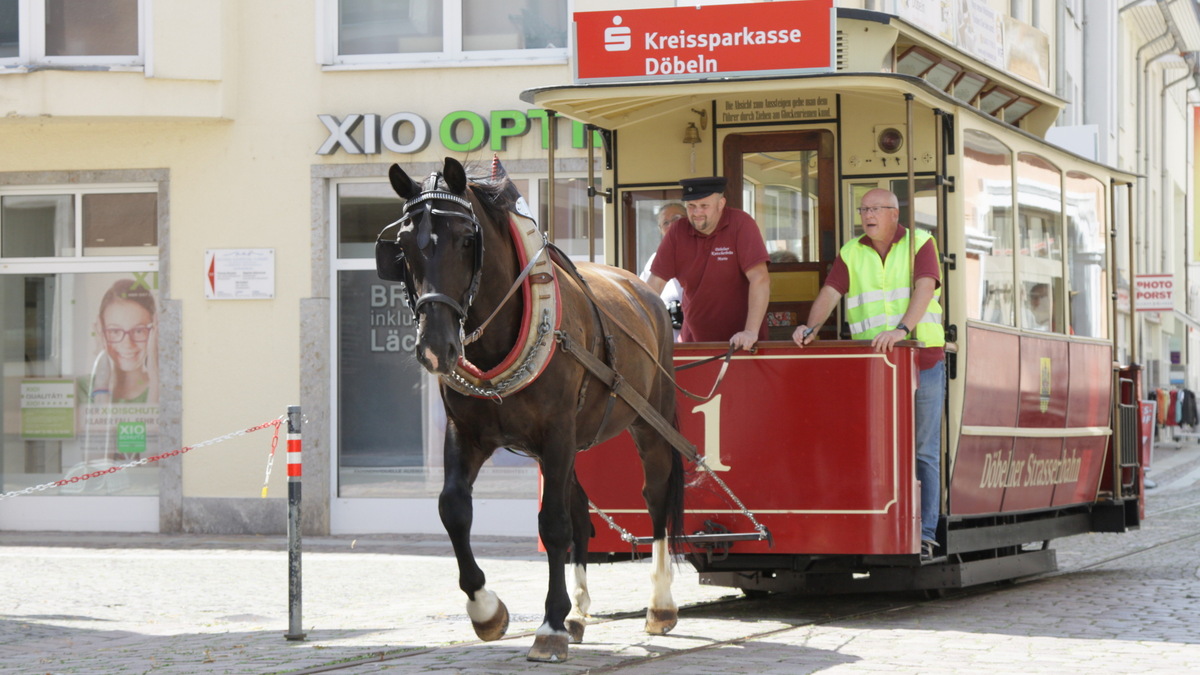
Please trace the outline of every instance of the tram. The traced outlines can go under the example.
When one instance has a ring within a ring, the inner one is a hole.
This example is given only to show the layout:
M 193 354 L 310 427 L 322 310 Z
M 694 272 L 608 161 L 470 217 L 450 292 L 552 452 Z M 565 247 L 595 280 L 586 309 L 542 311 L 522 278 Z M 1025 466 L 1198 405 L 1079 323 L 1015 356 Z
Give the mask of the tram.
M 727 203 L 754 215 L 771 253 L 770 340 L 734 355 L 715 396 L 703 402 L 679 395 L 677 422 L 705 462 L 691 468 L 685 502 L 689 558 L 705 583 L 758 592 L 934 591 L 1004 580 L 1056 568 L 1052 539 L 1089 532 L 1120 532 L 1139 527 L 1144 511 L 1137 405 L 1137 370 L 1129 307 L 1117 305 L 1119 278 L 1132 278 L 1129 237 L 1135 176 L 1081 157 L 1043 138 L 1065 103 L 1022 74 L 1020 68 L 990 63 L 895 15 L 833 7 L 828 0 L 768 4 L 817 11 L 804 27 L 805 39 L 827 29 L 829 63 L 790 72 L 688 73 L 687 54 L 658 61 L 678 64 L 669 78 L 621 72 L 604 46 L 631 32 L 633 50 L 666 47 L 640 39 L 644 24 L 679 26 L 680 45 L 702 30 L 664 9 L 576 14 L 579 77 L 572 84 L 527 90 L 523 100 L 588 125 L 604 168 L 591 189 L 605 198 L 604 238 L 609 261 L 637 272 L 658 243 L 653 210 L 679 197 L 679 178 L 720 174 L 728 178 Z M 855 207 L 866 190 L 885 187 L 900 196 L 902 224 L 931 231 L 942 255 L 942 297 L 947 345 L 947 385 L 942 432 L 942 492 L 938 558 L 921 561 L 919 484 L 916 480 L 912 421 L 916 342 L 882 355 L 848 336 L 842 307 L 822 327 L 819 341 L 801 350 L 789 340 L 795 326 L 802 323 L 842 243 L 862 232 Z M 593 504 L 591 560 L 616 561 L 648 552 L 649 525 L 637 482 L 626 479 L 639 466 L 631 439 L 624 435 L 576 456 L 577 475 Z M 681 388 L 703 393 L 715 380 L 720 361 L 677 372 Z M 676 367 L 725 353 L 724 343 L 682 343 L 675 350 Z M 716 22 L 752 22 L 753 5 L 737 5 L 742 13 Z

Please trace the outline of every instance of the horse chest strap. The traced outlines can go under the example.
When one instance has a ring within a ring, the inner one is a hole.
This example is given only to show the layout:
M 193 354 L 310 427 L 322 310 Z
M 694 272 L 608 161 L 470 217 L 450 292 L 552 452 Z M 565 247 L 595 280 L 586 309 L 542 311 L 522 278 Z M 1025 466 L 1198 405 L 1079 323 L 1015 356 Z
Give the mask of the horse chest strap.
M 529 283 L 534 284 L 545 284 L 552 283 L 554 279 L 552 274 L 548 273 L 535 273 L 528 276 Z

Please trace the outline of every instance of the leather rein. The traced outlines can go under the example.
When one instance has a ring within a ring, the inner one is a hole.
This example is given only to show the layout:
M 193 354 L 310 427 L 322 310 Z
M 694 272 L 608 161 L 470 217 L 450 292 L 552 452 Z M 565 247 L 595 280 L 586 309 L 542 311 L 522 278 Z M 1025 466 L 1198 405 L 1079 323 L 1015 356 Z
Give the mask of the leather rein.
M 461 303 L 441 292 L 429 292 L 417 297 L 411 283 L 405 283 L 407 303 L 415 316 L 420 308 L 434 301 L 449 306 L 459 318 L 461 344 L 465 347 L 481 338 L 486 328 L 522 286 L 541 257 L 549 252 L 549 257 L 556 266 L 572 274 L 593 306 L 630 338 L 650 359 L 658 370 L 667 377 L 678 392 L 695 401 L 706 402 L 714 396 L 728 369 L 735 348 L 731 345 L 724 356 L 718 355 L 699 360 L 673 369 L 677 371 L 699 366 L 723 358 L 723 363 L 710 391 L 701 396 L 680 386 L 673 373 L 664 368 L 657 356 L 599 302 L 582 276 L 565 252 L 548 242 L 543 232 L 541 247 L 529 259 L 504 296 L 487 318 L 468 335 L 465 330 L 467 313 L 479 288 L 482 273 L 483 245 L 482 227 L 470 200 L 444 190 L 432 189 L 423 192 L 406 203 L 401 218 L 390 226 L 412 227 L 414 216 L 419 216 L 418 231 L 418 246 L 423 248 L 430 236 L 432 216 L 463 218 L 471 221 L 475 243 L 475 258 L 470 287 Z M 437 208 L 433 202 L 438 200 L 448 201 L 467 209 L 467 213 Z M 402 261 L 408 277 L 407 261 Z M 424 209 L 416 208 L 427 203 Z

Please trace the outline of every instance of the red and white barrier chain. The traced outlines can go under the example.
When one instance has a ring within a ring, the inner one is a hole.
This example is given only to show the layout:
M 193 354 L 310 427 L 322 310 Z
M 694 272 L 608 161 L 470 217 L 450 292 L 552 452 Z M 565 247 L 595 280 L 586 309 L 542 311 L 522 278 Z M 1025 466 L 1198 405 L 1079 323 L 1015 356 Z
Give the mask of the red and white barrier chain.
M 278 441 L 280 427 L 286 415 L 280 417 L 262 424 L 157 455 L 138 459 L 124 464 L 111 466 L 106 469 L 30 487 L 21 490 L 0 493 L 0 499 L 22 496 L 95 478 L 130 468 L 143 465 L 185 453 L 191 450 L 216 444 L 273 426 L 275 430 L 272 442 L 271 455 L 268 460 L 267 479 L 269 480 L 271 464 Z M 263 496 L 266 497 L 266 488 L 264 484 Z

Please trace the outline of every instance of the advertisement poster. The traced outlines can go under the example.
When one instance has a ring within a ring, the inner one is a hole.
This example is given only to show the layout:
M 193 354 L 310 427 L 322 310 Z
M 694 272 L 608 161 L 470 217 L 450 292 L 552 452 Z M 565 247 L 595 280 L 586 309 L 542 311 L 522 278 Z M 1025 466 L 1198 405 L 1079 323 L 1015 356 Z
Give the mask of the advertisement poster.
M 79 399 L 76 429 L 85 462 L 128 460 L 144 453 L 157 433 L 159 394 L 157 313 L 159 304 L 158 273 L 88 274 L 88 283 L 77 289 L 74 323 L 77 332 L 75 362 L 85 368 L 78 376 Z

